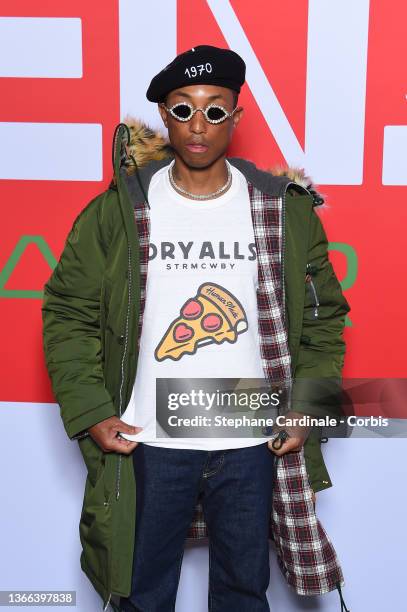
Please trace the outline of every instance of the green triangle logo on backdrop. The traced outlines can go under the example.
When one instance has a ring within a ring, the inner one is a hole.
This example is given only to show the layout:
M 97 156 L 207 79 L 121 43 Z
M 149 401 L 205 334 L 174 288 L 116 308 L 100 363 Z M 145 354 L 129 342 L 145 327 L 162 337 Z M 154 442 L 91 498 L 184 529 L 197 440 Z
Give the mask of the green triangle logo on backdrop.
M 22 289 L 14 290 L 4 289 L 23 254 L 29 245 L 35 244 L 49 266 L 53 270 L 57 264 L 57 261 L 53 255 L 48 245 L 42 236 L 33 236 L 27 235 L 21 237 L 4 267 L 0 273 L 0 298 L 26 298 L 43 299 L 43 291 L 27 290 Z

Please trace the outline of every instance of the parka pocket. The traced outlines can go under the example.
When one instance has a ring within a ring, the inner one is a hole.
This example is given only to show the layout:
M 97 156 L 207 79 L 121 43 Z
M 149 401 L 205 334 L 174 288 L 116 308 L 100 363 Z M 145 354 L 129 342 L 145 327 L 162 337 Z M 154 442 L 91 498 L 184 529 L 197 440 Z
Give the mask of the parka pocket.
M 98 479 L 94 487 L 88 478 L 86 482 L 83 504 L 79 528 L 80 539 L 83 550 L 82 556 L 88 569 L 107 590 L 110 590 L 110 575 L 109 571 L 111 556 L 111 551 L 112 511 L 110 503 L 106 498 L 103 473 Z
M 105 454 L 90 435 L 89 436 L 79 439 L 78 440 L 79 447 L 86 465 L 90 484 L 95 487 L 98 480 L 103 473 L 105 462 Z

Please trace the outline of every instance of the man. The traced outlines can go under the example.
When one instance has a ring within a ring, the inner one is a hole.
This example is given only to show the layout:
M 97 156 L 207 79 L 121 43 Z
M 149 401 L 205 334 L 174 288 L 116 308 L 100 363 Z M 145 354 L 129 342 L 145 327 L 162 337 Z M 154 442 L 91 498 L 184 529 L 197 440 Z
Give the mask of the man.
M 43 311 L 45 357 L 67 434 L 79 442 L 88 470 L 80 530 L 82 545 L 81 565 L 102 597 L 106 609 L 109 601 L 123 611 L 174 611 L 184 545 L 199 499 L 209 533 L 209 609 L 213 612 L 269 610 L 266 594 L 269 581 L 268 532 L 272 501 L 274 457 L 300 450 L 310 442 L 308 427 L 285 427 L 290 435 L 278 451 L 265 438 L 203 438 L 156 437 L 156 379 L 237 378 L 264 378 L 283 389 L 293 376 L 340 377 L 345 347 L 341 335 L 348 306 L 328 259 L 326 236 L 313 209 L 317 196 L 284 177 L 275 177 L 242 159 L 225 157 L 232 136 L 243 116 L 243 108 L 236 103 L 245 78 L 245 63 L 234 51 L 201 45 L 180 55 L 153 78 L 146 97 L 156 104 L 169 135 L 170 150 L 161 150 L 139 170 L 128 171 L 127 164 L 136 162 L 132 154 L 120 163 L 122 130 L 116 135 L 115 182 L 83 210 L 74 223 L 59 262 L 45 288 Z M 307 396 L 294 385 L 290 416 L 318 413 Z M 330 484 L 314 439 L 313 468 L 314 491 Z

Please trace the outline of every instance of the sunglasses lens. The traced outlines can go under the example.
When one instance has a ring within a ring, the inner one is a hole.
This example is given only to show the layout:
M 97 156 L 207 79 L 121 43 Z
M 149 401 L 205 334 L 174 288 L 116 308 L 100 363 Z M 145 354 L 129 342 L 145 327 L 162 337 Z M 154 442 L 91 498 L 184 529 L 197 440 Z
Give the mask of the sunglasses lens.
M 177 117 L 181 119 L 185 119 L 189 118 L 191 114 L 191 110 L 189 106 L 185 104 L 178 104 L 173 108 L 173 112 Z
M 213 120 L 215 121 L 226 118 L 226 113 L 223 109 L 216 107 L 210 107 L 207 111 L 207 115 L 210 120 Z

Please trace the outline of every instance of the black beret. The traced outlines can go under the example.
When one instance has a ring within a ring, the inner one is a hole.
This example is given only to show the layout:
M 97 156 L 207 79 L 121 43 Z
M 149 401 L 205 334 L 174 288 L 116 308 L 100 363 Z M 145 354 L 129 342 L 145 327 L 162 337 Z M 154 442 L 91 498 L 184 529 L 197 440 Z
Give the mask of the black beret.
M 198 84 L 210 84 L 230 88 L 238 93 L 245 80 L 246 65 L 242 58 L 234 51 L 207 45 L 199 45 L 179 55 L 153 78 L 146 93 L 147 99 L 152 102 L 161 102 L 170 91 L 182 86 Z

